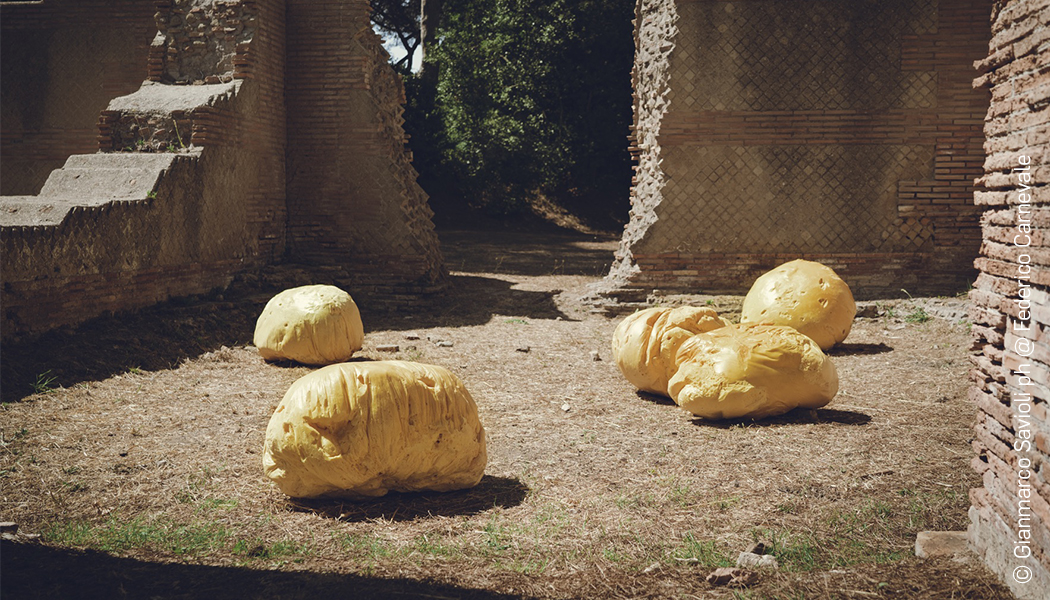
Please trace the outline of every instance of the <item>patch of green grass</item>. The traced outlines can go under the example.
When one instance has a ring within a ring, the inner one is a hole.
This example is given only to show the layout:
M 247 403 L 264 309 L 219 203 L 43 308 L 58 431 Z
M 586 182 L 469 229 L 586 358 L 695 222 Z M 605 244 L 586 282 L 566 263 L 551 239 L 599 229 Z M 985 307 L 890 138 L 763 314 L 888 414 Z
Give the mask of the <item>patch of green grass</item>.
M 227 499 L 215 497 L 208 497 L 201 500 L 200 505 L 201 508 L 211 510 L 221 509 L 228 510 L 234 508 L 238 505 L 238 499 Z
M 615 500 L 615 504 L 620 510 L 647 507 L 655 504 L 655 498 L 653 494 L 649 493 L 640 494 L 621 495 Z
M 672 557 L 676 562 L 687 560 L 708 568 L 725 567 L 735 566 L 735 562 L 726 550 L 720 548 L 714 540 L 697 540 L 692 533 L 687 533 L 683 538 L 681 544 L 673 549 Z
M 256 539 L 240 539 L 233 545 L 232 554 L 250 558 L 268 560 L 291 556 L 308 554 L 310 545 L 289 540 L 283 540 L 271 543 L 266 543 Z
M 439 535 L 431 535 L 421 534 L 413 540 L 413 551 L 425 556 L 434 557 L 449 557 L 458 555 L 461 552 L 457 546 L 450 544 Z
M 147 549 L 182 556 L 198 556 L 210 554 L 225 549 L 229 536 L 225 528 L 215 523 L 200 523 L 182 524 L 164 520 L 148 522 L 142 516 L 126 522 L 111 515 L 107 520 L 99 524 L 80 521 L 57 523 L 42 532 L 43 541 L 66 546 L 86 547 L 108 552 L 123 552 L 133 550 Z
M 38 394 L 47 394 L 53 392 L 55 388 L 55 381 L 57 380 L 57 376 L 51 376 L 52 371 L 49 369 L 37 375 L 35 381 L 30 385 L 34 392 Z
M 904 321 L 911 323 L 924 323 L 928 321 L 932 318 L 925 310 L 923 307 L 919 307 L 904 317 Z
M 694 503 L 694 494 L 691 486 L 687 483 L 683 483 L 675 482 L 672 486 L 669 496 L 670 500 L 675 504 L 684 507 L 688 506 Z
M 781 531 L 767 532 L 768 537 L 772 542 L 772 546 L 767 552 L 775 557 L 782 568 L 794 571 L 810 571 L 822 566 L 820 559 L 821 554 L 818 541 L 812 536 L 804 534 L 792 534 Z
M 58 481 L 64 492 L 77 492 L 86 491 L 87 487 L 79 481 L 65 481 Z
M 717 499 L 711 502 L 715 507 L 722 511 L 726 511 L 741 501 L 741 496 L 734 496 L 732 497 L 726 497 Z
M 545 558 L 537 559 L 517 559 L 510 562 L 508 566 L 512 570 L 518 573 L 526 575 L 536 575 L 544 573 L 549 564 L 549 559 Z
M 505 319 L 504 323 L 513 324 L 520 324 L 527 325 L 530 323 L 526 319 L 514 318 L 509 319 Z
M 508 534 L 507 530 L 504 526 L 497 523 L 495 515 L 492 515 L 486 524 L 483 529 L 485 536 L 484 540 L 485 544 L 484 550 L 488 553 L 493 554 L 501 554 L 505 551 L 511 548 L 511 543 L 512 536 Z
M 128 368 L 128 373 L 138 375 L 144 374 L 143 373 L 142 369 L 136 366 L 133 366 Z
M 353 535 L 345 533 L 337 533 L 334 537 L 343 550 L 356 557 L 360 557 L 372 562 L 389 557 L 394 554 L 388 542 L 382 540 L 373 536 Z

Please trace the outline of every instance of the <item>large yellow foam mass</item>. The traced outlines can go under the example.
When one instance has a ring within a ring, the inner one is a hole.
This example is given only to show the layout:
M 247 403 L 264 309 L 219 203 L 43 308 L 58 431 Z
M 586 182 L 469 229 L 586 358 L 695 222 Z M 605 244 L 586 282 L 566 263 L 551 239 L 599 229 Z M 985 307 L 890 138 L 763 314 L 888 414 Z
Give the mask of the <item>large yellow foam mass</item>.
M 692 337 L 680 346 L 676 359 L 679 367 L 668 383 L 670 396 L 683 408 L 700 417 L 711 419 L 750 417 L 759 418 L 780 415 L 797 407 L 818 408 L 829 403 L 838 392 L 838 376 L 833 364 L 812 339 L 789 327 L 761 325 L 731 325 Z
M 257 322 L 254 334 L 254 343 L 265 360 L 285 359 L 311 365 L 326 365 L 346 361 L 363 346 L 364 332 L 358 308 L 349 294 L 339 288 L 328 285 L 309 285 L 285 290 L 272 298 L 265 307 Z
M 612 350 L 615 361 L 626 378 L 640 390 L 668 395 L 667 383 L 675 368 L 675 356 L 680 345 L 694 334 L 713 330 L 727 325 L 712 308 L 688 307 L 658 307 L 641 310 L 627 317 L 617 326 L 612 339 Z
M 812 338 L 824 351 L 847 338 L 856 314 L 856 305 L 850 288 L 830 267 L 811 261 L 795 260 L 784 264 L 764 274 L 756 280 L 744 300 L 741 315 L 741 323 L 754 323 L 789 326 Z
M 487 459 L 485 437 L 475 402 L 457 376 L 442 367 L 399 361 L 333 364 L 300 378 L 290 388 L 273 414 L 266 431 L 263 460 L 264 472 L 286 494 L 293 497 L 371 497 L 384 495 L 389 491 L 449 491 L 475 486 L 482 478 Z

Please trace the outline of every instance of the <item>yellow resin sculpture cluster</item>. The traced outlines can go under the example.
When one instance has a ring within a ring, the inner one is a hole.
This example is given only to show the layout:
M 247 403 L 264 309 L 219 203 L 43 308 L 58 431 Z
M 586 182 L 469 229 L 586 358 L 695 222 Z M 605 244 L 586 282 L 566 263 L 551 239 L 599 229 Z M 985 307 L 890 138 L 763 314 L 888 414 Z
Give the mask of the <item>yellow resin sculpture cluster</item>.
M 257 322 L 254 334 L 254 343 L 264 360 L 289 360 L 309 365 L 326 365 L 346 361 L 363 346 L 364 332 L 359 310 L 350 295 L 337 287 L 326 285 L 311 285 L 284 290 L 268 302 Z
M 266 432 L 263 457 L 264 472 L 286 495 L 298 498 L 334 497 L 357 498 L 381 496 L 390 491 L 451 491 L 475 486 L 482 479 L 487 460 L 485 433 L 479 418 L 477 405 L 460 379 L 444 367 L 401 361 L 346 361 L 363 346 L 364 334 L 358 308 L 348 293 L 334 286 L 318 285 L 288 289 L 272 298 L 257 321 L 255 343 L 264 360 L 290 360 L 309 365 L 328 365 L 293 382 L 271 417 Z
M 329 366 L 301 378 L 292 385 L 273 414 L 266 431 L 263 462 L 265 473 L 285 494 L 294 497 L 369 497 L 385 495 L 388 491 L 448 491 L 472 487 L 481 480 L 487 461 L 485 437 L 474 399 L 456 376 L 442 367 L 399 361 L 345 363 Z
M 784 264 L 764 274 L 756 280 L 744 300 L 741 313 L 741 323 L 783 325 L 791 327 L 814 340 L 824 351 L 847 338 L 856 314 L 856 306 L 850 287 L 830 268 L 814 261 L 795 260 Z
M 807 261 L 792 261 L 759 277 L 744 301 L 740 325 L 726 325 L 712 309 L 691 307 L 645 309 L 624 319 L 615 330 L 612 345 L 614 357 L 624 376 L 640 390 L 666 395 L 692 414 L 708 419 L 772 417 L 800 407 L 813 409 L 827 405 L 838 392 L 838 375 L 833 363 L 823 351 L 846 339 L 857 311 L 849 286 L 827 266 Z
M 731 325 L 724 328 L 690 338 L 681 347 L 676 357 L 679 366 L 669 383 L 669 393 L 679 406 L 698 416 L 709 419 L 738 418 L 743 417 L 760 418 L 780 415 L 798 407 L 814 409 L 827 405 L 838 392 L 838 377 L 834 365 L 813 340 L 788 327 L 761 325 Z
M 680 345 L 693 335 L 720 328 L 726 325 L 713 309 L 687 306 L 675 308 L 651 308 L 639 311 L 627 317 L 617 326 L 612 343 L 613 355 L 622 373 L 637 389 L 664 395 L 668 394 L 668 380 L 675 371 L 675 356 Z

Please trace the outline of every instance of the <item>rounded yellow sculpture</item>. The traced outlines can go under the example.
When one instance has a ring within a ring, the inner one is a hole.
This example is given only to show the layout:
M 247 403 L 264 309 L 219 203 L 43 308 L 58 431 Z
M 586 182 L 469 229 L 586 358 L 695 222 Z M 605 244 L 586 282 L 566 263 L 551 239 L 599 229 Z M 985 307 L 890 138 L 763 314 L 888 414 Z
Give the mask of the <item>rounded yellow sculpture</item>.
M 675 356 L 681 344 L 693 335 L 723 327 L 727 324 L 711 308 L 701 307 L 656 307 L 639 311 L 627 317 L 617 326 L 612 339 L 613 357 L 624 376 L 638 389 L 668 396 L 668 380 L 675 370 Z
M 798 407 L 814 409 L 828 404 L 838 392 L 838 377 L 834 365 L 812 339 L 789 327 L 761 325 L 730 325 L 723 328 L 694 336 L 681 345 L 677 355 L 678 369 L 669 382 L 668 391 L 678 405 L 696 415 L 708 419 L 739 418 L 744 417 L 759 418 L 780 415 Z
M 824 351 L 847 338 L 856 314 L 856 306 L 850 287 L 830 268 L 814 261 L 795 260 L 784 264 L 764 274 L 756 280 L 742 303 L 741 324 L 756 323 L 789 326 L 812 338 Z
M 326 367 L 300 378 L 290 388 L 272 416 L 266 431 L 263 460 L 264 472 L 288 497 L 342 497 L 353 498 L 381 496 L 390 491 L 448 491 L 472 487 L 481 480 L 487 461 L 485 437 L 475 402 L 457 376 L 442 367 L 399 361 L 345 363 Z
M 290 360 L 309 365 L 326 365 L 346 361 L 363 346 L 364 334 L 359 310 L 350 295 L 337 287 L 326 285 L 309 285 L 285 290 L 272 298 L 265 307 L 257 322 L 254 334 L 254 343 L 264 360 Z

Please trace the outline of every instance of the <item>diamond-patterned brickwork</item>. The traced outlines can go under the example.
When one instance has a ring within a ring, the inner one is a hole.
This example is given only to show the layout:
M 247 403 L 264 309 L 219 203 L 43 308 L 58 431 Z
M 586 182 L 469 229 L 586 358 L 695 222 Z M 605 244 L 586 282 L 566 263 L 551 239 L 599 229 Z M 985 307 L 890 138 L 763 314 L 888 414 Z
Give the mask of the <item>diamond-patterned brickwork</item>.
M 902 35 L 928 34 L 936 30 L 937 0 L 893 0 L 877 2 L 806 2 L 806 10 L 799 10 L 789 2 L 682 2 L 678 7 L 678 40 L 701 40 L 705 43 L 677 43 L 671 57 L 671 79 L 675 82 L 669 97 L 672 110 L 702 111 L 709 110 L 869 110 L 927 108 L 935 106 L 937 77 L 931 71 L 901 71 Z
M 664 163 L 667 179 L 661 213 L 650 232 L 650 240 L 675 240 L 679 252 L 858 252 L 915 250 L 932 241 L 932 228 L 927 219 L 898 216 L 898 182 L 932 178 L 934 153 L 932 146 L 857 146 L 832 146 L 674 147 L 666 149 Z

